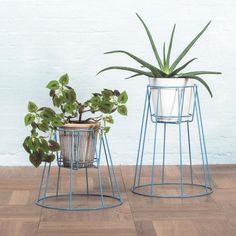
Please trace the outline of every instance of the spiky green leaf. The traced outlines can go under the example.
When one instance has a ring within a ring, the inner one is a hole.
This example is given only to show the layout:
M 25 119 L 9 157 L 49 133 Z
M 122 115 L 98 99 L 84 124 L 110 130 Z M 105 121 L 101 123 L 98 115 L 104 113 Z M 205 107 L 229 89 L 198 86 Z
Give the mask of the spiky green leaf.
M 165 73 L 156 67 L 147 62 L 136 56 L 126 51 L 122 50 L 113 50 L 115 51 L 106 52 L 105 54 L 122 53 L 127 55 L 142 65 L 150 70 L 155 76 L 156 77 L 165 77 L 166 75 Z
M 141 22 L 144 27 L 147 34 L 153 50 L 155 56 L 157 61 L 160 68 L 161 69 L 163 69 L 163 65 L 159 55 L 157 51 L 156 47 L 151 34 L 147 26 L 140 16 L 138 15 L 140 14 L 136 13 L 137 16 Z
M 183 77 L 194 76 L 206 74 L 221 74 L 221 72 L 207 71 L 194 71 L 190 72 L 181 74 L 181 77 L 185 76 Z
M 116 69 L 118 70 L 131 71 L 129 72 L 139 73 L 140 75 L 144 75 L 150 77 L 155 77 L 152 72 L 148 72 L 133 68 L 129 67 L 119 66 L 110 66 L 112 67 L 108 67 L 103 69 L 97 73 L 97 75 L 105 71 Z
M 128 79 L 132 78 L 143 75 L 141 74 L 135 74 L 133 75 L 125 78 L 123 79 Z
M 172 72 L 167 76 L 172 77 L 173 76 L 174 77 L 176 75 L 182 70 L 189 64 L 193 61 L 197 59 L 198 58 L 194 58 L 192 59 L 183 65 Z
M 164 71 L 167 67 L 166 62 L 166 56 L 165 47 L 165 43 L 164 41 L 163 48 L 163 59 L 164 69 L 163 67 Z
M 170 40 L 167 54 L 166 61 L 167 66 L 169 67 L 170 59 L 170 58 L 172 47 L 174 34 L 176 25 L 174 25 L 171 35 L 171 36 Z
M 199 81 L 202 85 L 203 83 L 203 85 L 207 90 L 212 98 L 213 96 L 211 90 L 207 83 L 201 78 L 197 76 L 190 76 L 187 78 L 193 79 Z
M 176 67 L 178 64 L 188 52 L 192 47 L 195 43 L 205 31 L 208 27 L 211 22 L 211 20 L 201 31 L 188 45 L 177 58 L 173 63 L 170 68 L 170 71 L 173 71 Z

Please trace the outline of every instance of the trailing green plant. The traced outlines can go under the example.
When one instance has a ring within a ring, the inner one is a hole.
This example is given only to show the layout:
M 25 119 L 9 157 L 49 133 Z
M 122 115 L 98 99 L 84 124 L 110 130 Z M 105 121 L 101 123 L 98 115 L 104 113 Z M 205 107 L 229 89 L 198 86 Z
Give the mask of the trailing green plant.
M 69 86 L 69 75 L 64 74 L 57 80 L 53 80 L 48 83 L 46 87 L 50 90 L 49 94 L 52 100 L 55 110 L 49 107 L 38 107 L 34 102 L 30 101 L 28 104 L 28 112 L 23 119 L 26 126 L 31 126 L 31 131 L 30 135 L 26 137 L 23 143 L 24 150 L 29 154 L 29 161 L 37 168 L 43 161 L 48 162 L 52 162 L 55 158 L 55 152 L 60 151 L 60 146 L 58 142 L 54 140 L 53 136 L 55 131 L 60 127 L 68 123 L 93 123 L 100 122 L 100 133 L 108 133 L 110 129 L 110 125 L 115 123 L 111 114 L 117 111 L 120 114 L 126 116 L 127 114 L 127 110 L 126 103 L 128 99 L 128 95 L 125 91 L 121 92 L 117 90 L 105 89 L 98 93 L 93 93 L 91 98 L 84 102 L 78 101 L 76 92 L 73 88 Z M 91 113 L 91 117 L 83 118 L 84 113 Z
M 209 87 L 205 81 L 199 76 L 209 74 L 221 74 L 221 72 L 207 71 L 198 71 L 182 72 L 190 63 L 197 59 L 196 57 L 192 59 L 182 65 L 178 67 L 179 64 L 185 56 L 195 43 L 206 30 L 210 24 L 211 21 L 204 27 L 186 47 L 176 59 L 171 63 L 170 60 L 172 48 L 173 40 L 176 26 L 175 24 L 171 33 L 170 39 L 167 50 L 166 45 L 164 42 L 162 53 L 162 59 L 157 49 L 151 34 L 147 26 L 141 17 L 136 13 L 137 17 L 141 22 L 147 34 L 154 54 L 158 65 L 153 65 L 142 59 L 126 51 L 122 50 L 116 50 L 104 53 L 107 54 L 120 53 L 125 54 L 133 59 L 141 65 L 141 67 L 147 69 L 147 70 L 140 69 L 122 66 L 112 66 L 105 68 L 98 72 L 98 74 L 105 71 L 116 69 L 135 73 L 126 79 L 127 79 L 143 75 L 148 77 L 157 78 L 182 78 L 193 79 L 198 81 L 204 85 L 212 97 L 212 93 Z

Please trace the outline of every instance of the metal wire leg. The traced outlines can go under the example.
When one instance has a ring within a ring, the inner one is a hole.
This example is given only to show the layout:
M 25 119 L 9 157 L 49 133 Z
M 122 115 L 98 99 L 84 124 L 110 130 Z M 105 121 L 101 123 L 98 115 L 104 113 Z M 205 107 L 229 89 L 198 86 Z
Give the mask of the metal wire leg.
M 113 198 L 115 195 L 113 183 L 113 180 L 112 180 L 110 168 L 108 159 L 107 154 L 106 146 L 104 142 L 103 141 L 103 146 L 106 160 L 108 172 L 109 179 L 112 191 Z
M 151 188 L 150 193 L 152 196 L 153 192 L 154 176 L 155 162 L 156 155 L 156 151 L 157 135 L 157 124 L 158 124 L 156 121 L 155 125 L 154 140 L 153 156 L 152 167 L 151 182 Z
M 135 187 L 136 183 L 136 178 L 138 170 L 139 159 L 140 155 L 140 150 L 143 134 L 144 125 L 144 121 L 146 113 L 146 108 L 148 97 L 148 90 L 146 93 L 144 105 L 144 109 L 141 123 L 140 135 L 139 140 L 138 150 L 136 162 L 135 171 L 134 179 L 133 188 Z
M 38 196 L 38 200 L 37 201 L 41 200 L 40 199 L 41 194 L 42 190 L 43 182 L 44 182 L 44 178 L 46 166 L 46 162 L 45 162 L 42 175 L 40 186 Z
M 147 107 L 147 104 L 149 104 L 148 92 L 148 90 L 147 89 L 146 93 L 144 105 L 143 115 L 142 118 L 140 134 L 139 141 L 137 157 L 135 171 L 134 181 L 133 188 L 135 188 L 136 184 L 136 179 L 138 175 L 138 187 L 140 184 L 140 179 L 142 164 L 143 155 L 144 151 L 144 146 L 146 133 L 146 129 L 148 118 L 148 110 L 149 105 Z M 141 159 L 141 162 L 139 166 L 139 163 L 139 159 Z M 145 122 L 145 126 L 144 124 Z
M 203 127 L 201 112 L 200 104 L 199 100 L 198 91 L 197 93 L 196 91 L 197 108 L 198 112 L 197 117 L 198 117 L 199 133 L 200 138 L 202 145 L 201 151 L 202 149 L 203 164 L 204 163 L 204 159 L 205 157 L 206 164 L 204 165 L 206 169 L 206 170 L 205 172 L 204 170 L 204 175 L 206 187 L 206 192 L 208 191 L 208 187 L 211 187 L 211 175 L 210 170 L 208 164 L 208 160 L 206 147 L 205 138 Z M 208 183 L 207 185 L 206 177 L 206 172 L 207 172 Z M 196 90 L 197 91 L 197 87 Z
M 89 193 L 89 189 L 88 176 L 88 169 L 86 166 L 85 170 L 86 182 L 86 193 L 88 194 Z
M 105 149 L 107 150 L 108 156 L 109 161 L 110 161 L 112 173 L 113 174 L 116 187 L 118 196 L 118 200 L 119 198 L 121 203 L 123 202 L 122 197 L 120 192 L 120 188 L 115 174 L 113 162 L 111 156 L 111 154 L 107 139 L 106 135 L 104 135 L 105 145 Z
M 195 93 L 196 99 L 196 114 L 197 120 L 198 132 L 200 145 L 202 161 L 202 165 L 204 181 L 205 188 L 206 194 L 208 191 L 206 177 L 206 172 L 204 156 L 203 143 L 201 128 L 200 123 L 200 118 L 201 120 L 199 113 L 199 105 L 197 99 L 197 88 Z
M 183 196 L 183 170 L 182 155 L 182 138 L 181 127 L 181 123 L 179 123 L 178 127 L 179 125 L 179 149 L 180 165 L 180 184 L 181 196 Z
M 72 132 L 71 146 L 71 150 L 70 165 L 70 185 L 69 200 L 69 207 L 71 210 L 72 206 L 72 198 L 73 192 L 72 194 L 73 189 L 72 191 L 73 185 L 73 166 L 75 158 L 74 153 L 74 140 L 75 132 Z
M 48 172 L 46 178 L 46 182 L 45 186 L 44 193 L 43 206 L 46 198 L 48 186 L 50 173 L 51 166 L 51 162 L 50 161 L 48 168 Z
M 191 148 L 190 135 L 189 122 L 187 122 L 187 128 L 188 142 L 188 148 L 189 156 L 190 168 L 190 172 L 191 184 L 193 184 L 193 176 L 192 163 L 192 159 Z
M 99 156 L 97 160 L 97 165 L 98 169 L 97 167 L 98 177 L 99 184 L 100 194 L 102 208 L 104 205 L 103 192 L 103 188 L 101 176 L 100 163 L 101 153 L 101 149 L 103 140 L 103 136 L 100 141 L 99 150 Z
M 60 178 L 61 168 L 59 165 L 58 170 L 57 183 L 56 192 L 57 197 L 58 196 L 60 183 Z
M 164 183 L 165 171 L 165 159 L 166 145 L 166 123 L 164 123 L 164 131 L 163 146 L 163 158 L 162 162 L 163 160 L 162 165 L 162 177 L 161 180 L 162 178 L 162 183 Z
M 180 186 L 181 196 L 183 196 L 183 171 L 182 148 L 182 131 L 181 127 L 182 123 L 182 118 L 183 110 L 184 98 L 185 90 L 181 89 L 181 92 L 179 88 L 178 89 L 178 121 L 179 139 L 179 148 L 180 166 Z

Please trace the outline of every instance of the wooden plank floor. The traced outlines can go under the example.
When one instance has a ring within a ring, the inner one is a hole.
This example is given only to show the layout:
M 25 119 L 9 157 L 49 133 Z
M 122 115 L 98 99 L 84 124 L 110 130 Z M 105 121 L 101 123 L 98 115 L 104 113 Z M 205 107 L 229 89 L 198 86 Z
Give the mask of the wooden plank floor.
M 116 166 L 116 172 L 121 189 L 124 202 L 122 206 L 116 208 L 98 211 L 80 212 L 66 212 L 44 209 L 36 206 L 34 202 L 36 198 L 42 169 L 37 169 L 29 167 L 0 167 L 0 236 L 39 236 L 88 236 L 93 235 L 98 236 L 131 236 L 135 235 L 156 236 L 231 236 L 236 235 L 236 165 L 220 165 L 218 166 L 211 166 L 214 188 L 214 193 L 209 196 L 199 198 L 185 199 L 156 199 L 138 196 L 130 192 L 134 173 L 134 166 Z M 175 176 L 176 172 L 176 166 L 169 166 L 167 171 L 171 176 Z M 52 169 L 52 182 L 55 186 L 56 169 Z M 96 184 L 96 175 L 89 177 L 90 184 Z M 150 167 L 146 166 L 144 170 L 144 175 L 150 176 Z M 63 182 L 64 187 L 68 186 L 68 181 Z M 106 168 L 101 170 L 105 172 Z

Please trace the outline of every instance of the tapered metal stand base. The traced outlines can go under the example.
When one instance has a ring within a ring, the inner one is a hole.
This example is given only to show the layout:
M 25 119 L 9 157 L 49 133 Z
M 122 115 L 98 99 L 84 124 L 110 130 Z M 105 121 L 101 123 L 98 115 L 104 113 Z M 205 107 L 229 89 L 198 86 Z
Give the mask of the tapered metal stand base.
M 93 166 L 95 167 L 85 168 L 78 168 L 78 159 L 75 155 L 81 152 L 75 152 L 74 147 L 79 147 L 79 145 L 75 146 L 75 139 L 72 138 L 70 143 L 71 149 L 70 167 L 64 168 L 62 163 L 60 153 L 57 158 L 58 164 L 58 169 L 57 173 L 51 171 L 51 163 L 45 163 L 44 166 L 40 187 L 36 204 L 42 207 L 51 209 L 71 211 L 81 211 L 105 209 L 119 206 L 123 203 L 119 187 L 113 165 L 111 155 L 106 136 L 104 134 L 96 145 L 97 140 L 94 140 L 94 147 L 99 146 L 96 151 Z M 94 132 L 90 130 L 65 130 L 65 132 L 71 132 L 72 137 L 76 137 L 80 137 L 80 132 Z M 102 170 L 101 172 L 100 160 L 102 156 L 105 156 L 107 171 Z M 90 176 L 91 171 L 96 174 L 94 177 L 94 174 Z M 93 138 L 97 138 L 95 134 Z
M 211 176 L 209 167 L 202 121 L 197 85 L 192 86 L 171 87 L 151 86 L 147 86 L 140 136 L 135 172 L 134 181 L 131 191 L 136 194 L 149 197 L 166 198 L 185 198 L 198 197 L 211 194 L 213 192 L 211 184 Z M 168 159 L 167 150 L 167 128 L 170 126 L 175 126 L 178 134 L 177 137 L 170 137 L 173 139 L 177 140 L 177 145 L 176 150 L 178 150 L 179 164 L 175 171 L 177 176 L 168 175 L 166 172 L 170 171 L 170 167 L 167 167 L 166 163 Z M 178 106 L 177 110 L 177 114 L 168 116 L 162 116 L 160 110 L 162 90 L 166 90 L 171 88 L 172 92 L 176 90 L 176 97 Z M 200 147 L 199 155 L 201 156 L 201 165 L 193 166 L 192 159 L 193 159 L 192 154 L 190 126 L 195 119 L 197 122 L 197 130 Z M 151 172 L 143 167 L 143 161 L 145 154 L 147 131 L 148 123 L 151 123 L 151 128 L 153 132 L 153 150 L 151 151 L 152 161 Z M 190 111 L 187 115 L 183 112 L 185 104 L 185 94 L 187 90 L 192 96 L 191 108 Z M 183 129 L 185 129 L 185 134 L 187 134 L 187 149 L 188 163 L 183 164 Z M 152 110 L 151 99 L 153 99 L 153 95 L 157 105 Z M 162 136 L 162 145 L 158 145 L 158 141 Z M 163 130 L 163 135 L 159 133 Z

